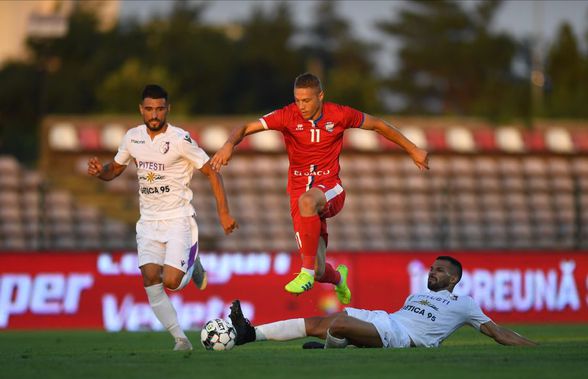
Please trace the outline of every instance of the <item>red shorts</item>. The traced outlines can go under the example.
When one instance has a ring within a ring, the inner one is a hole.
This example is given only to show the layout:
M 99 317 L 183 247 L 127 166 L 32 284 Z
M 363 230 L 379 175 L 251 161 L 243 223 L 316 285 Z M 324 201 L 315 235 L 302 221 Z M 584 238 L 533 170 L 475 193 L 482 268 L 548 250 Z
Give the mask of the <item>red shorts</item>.
M 345 200 L 346 194 L 343 188 L 338 182 L 330 186 L 318 185 L 314 187 L 322 191 L 325 195 L 327 201 L 323 209 L 320 213 L 319 216 L 321 220 L 321 236 L 328 246 L 328 236 L 326 219 L 335 216 L 342 210 Z M 299 236 L 299 227 L 301 220 L 299 209 L 298 200 L 299 198 L 304 192 L 290 196 L 291 215 L 295 234 Z M 299 246 L 298 237 L 296 239 L 298 247 Z

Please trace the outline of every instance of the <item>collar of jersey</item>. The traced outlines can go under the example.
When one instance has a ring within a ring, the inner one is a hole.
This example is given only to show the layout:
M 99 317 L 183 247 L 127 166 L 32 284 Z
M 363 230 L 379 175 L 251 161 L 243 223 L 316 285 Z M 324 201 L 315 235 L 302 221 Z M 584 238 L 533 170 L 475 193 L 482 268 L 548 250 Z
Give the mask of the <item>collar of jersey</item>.
M 318 123 L 322 118 L 324 114 L 321 108 L 321 113 L 319 117 L 315 120 L 308 120 L 313 126 L 317 126 Z
M 146 124 L 143 124 L 144 127 L 143 132 L 148 140 L 152 142 L 155 142 L 156 139 L 167 134 L 170 129 L 171 125 L 172 126 L 168 121 L 167 126 L 167 128 L 165 132 L 159 134 L 152 140 L 147 131 L 148 128 Z
M 442 295 L 447 297 L 452 296 L 452 293 L 445 289 L 446 290 L 436 291 L 429 291 L 432 293 Z

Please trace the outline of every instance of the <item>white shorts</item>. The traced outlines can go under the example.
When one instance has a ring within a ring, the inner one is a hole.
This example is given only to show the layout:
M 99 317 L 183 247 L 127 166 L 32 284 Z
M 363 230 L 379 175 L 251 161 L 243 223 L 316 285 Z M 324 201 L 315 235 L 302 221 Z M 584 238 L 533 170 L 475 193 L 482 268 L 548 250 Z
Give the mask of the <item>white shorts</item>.
M 185 273 L 192 267 L 198 253 L 198 228 L 194 217 L 190 216 L 163 220 L 139 220 L 136 225 L 137 239 L 137 244 L 139 267 L 149 263 L 153 263 L 161 266 L 168 265 L 178 269 Z
M 410 341 L 410 337 L 403 327 L 393 320 L 387 312 L 379 310 L 375 311 L 347 307 L 345 310 L 348 315 L 363 321 L 373 324 L 377 330 L 379 334 L 384 348 L 407 348 L 411 346 Z

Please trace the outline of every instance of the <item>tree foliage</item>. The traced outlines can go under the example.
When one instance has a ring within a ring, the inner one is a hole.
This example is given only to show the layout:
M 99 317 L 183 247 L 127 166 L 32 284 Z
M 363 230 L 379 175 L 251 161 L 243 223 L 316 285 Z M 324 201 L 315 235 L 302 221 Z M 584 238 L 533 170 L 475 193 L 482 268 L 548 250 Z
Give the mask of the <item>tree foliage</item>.
M 560 27 L 557 37 L 548 54 L 545 71 L 549 84 L 548 91 L 545 97 L 545 114 L 550 117 L 588 117 L 588 112 L 586 106 L 588 102 L 588 59 L 582 56 L 577 39 L 570 25 L 566 23 Z
M 246 18 L 229 25 L 211 25 L 202 21 L 208 3 L 177 0 L 170 14 L 141 22 L 129 20 L 108 31 L 101 30 L 96 16 L 89 7 L 78 6 L 70 16 L 67 35 L 54 39 L 32 39 L 28 41 L 29 59 L 5 64 L 0 71 L 0 150 L 32 161 L 36 155 L 40 122 L 46 114 L 136 113 L 141 90 L 146 83 L 160 83 L 169 90 L 174 113 L 192 115 L 215 114 L 256 114 L 269 111 L 292 101 L 292 81 L 299 74 L 307 70 L 319 75 L 325 84 L 327 100 L 346 104 L 371 113 L 387 111 L 380 95 L 386 92 L 404 100 L 402 112 L 416 114 L 447 114 L 477 116 L 496 121 L 517 117 L 530 118 L 532 113 L 530 79 L 532 50 L 528 44 L 492 27 L 501 1 L 415 0 L 404 2 L 393 18 L 380 22 L 379 29 L 383 38 L 395 38 L 400 44 L 397 71 L 387 76 L 377 73 L 374 58 L 382 46 L 376 41 L 365 41 L 354 35 L 350 21 L 340 15 L 338 1 L 326 0 L 314 3 L 304 28 L 297 24 L 289 2 L 259 3 Z M 546 82 L 542 115 L 553 117 L 586 117 L 588 113 L 588 59 L 569 24 L 563 26 L 548 52 L 545 69 Z

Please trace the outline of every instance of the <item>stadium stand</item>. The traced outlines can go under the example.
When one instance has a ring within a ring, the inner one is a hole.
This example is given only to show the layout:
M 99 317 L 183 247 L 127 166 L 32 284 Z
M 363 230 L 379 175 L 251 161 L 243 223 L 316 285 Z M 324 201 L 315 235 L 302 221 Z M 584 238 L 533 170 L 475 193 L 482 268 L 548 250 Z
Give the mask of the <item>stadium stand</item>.
M 330 220 L 330 248 L 346 251 L 377 250 L 518 249 L 567 250 L 588 248 L 588 168 L 588 134 L 577 125 L 542 125 L 533 131 L 506 125 L 495 129 L 458 123 L 428 125 L 424 121 L 406 120 L 404 132 L 431 152 L 431 171 L 421 173 L 404 153 L 375 134 L 359 130 L 346 133 L 345 150 L 341 160 L 341 176 L 347 192 L 346 206 L 341 214 Z M 44 132 L 47 137 L 39 172 L 23 169 L 13 157 L 0 158 L 0 249 L 135 249 L 134 224 L 138 216 L 136 170 L 132 164 L 119 179 L 105 183 L 86 176 L 86 159 L 94 153 L 105 161 L 111 159 L 122 134 L 133 123 L 91 122 L 84 120 L 56 120 L 45 125 Z M 245 141 L 223 174 L 232 212 L 240 224 L 240 230 L 227 238 L 218 223 L 214 199 L 205 176 L 195 173 L 191 182 L 203 248 L 231 251 L 252 250 L 295 250 L 286 187 L 287 160 L 278 133 L 261 133 L 258 137 Z M 213 119 L 186 124 L 192 135 L 207 151 L 213 152 L 225 138 L 229 127 L 242 121 Z

